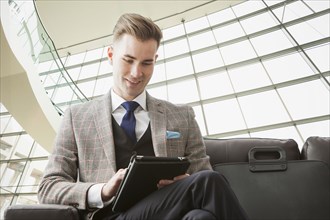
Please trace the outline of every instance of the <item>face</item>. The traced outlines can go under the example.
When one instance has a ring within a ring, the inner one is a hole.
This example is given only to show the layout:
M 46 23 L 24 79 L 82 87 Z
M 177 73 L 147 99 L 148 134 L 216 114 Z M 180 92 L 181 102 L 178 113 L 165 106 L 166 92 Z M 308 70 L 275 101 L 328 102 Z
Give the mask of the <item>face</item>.
M 128 101 L 132 100 L 144 91 L 145 88 L 151 78 L 153 73 L 154 67 L 157 57 L 156 53 L 158 48 L 156 40 L 152 39 L 143 42 L 138 40 L 134 37 L 130 35 L 125 34 L 113 44 L 113 46 L 108 49 L 108 56 L 113 67 L 113 76 L 114 84 L 113 86 L 114 92 L 123 98 Z

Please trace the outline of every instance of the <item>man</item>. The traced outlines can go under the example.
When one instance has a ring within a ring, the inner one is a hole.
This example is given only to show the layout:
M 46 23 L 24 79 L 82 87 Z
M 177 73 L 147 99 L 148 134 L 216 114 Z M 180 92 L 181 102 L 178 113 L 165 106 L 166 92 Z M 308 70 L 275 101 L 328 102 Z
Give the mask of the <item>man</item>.
M 178 106 L 152 97 L 144 90 L 152 75 L 162 34 L 158 26 L 149 19 L 136 14 L 126 14 L 120 17 L 114 29 L 112 46 L 108 49 L 108 56 L 113 68 L 113 86 L 109 93 L 99 99 L 80 105 L 73 106 L 66 111 L 62 124 L 57 136 L 53 152 L 51 156 L 39 189 L 39 199 L 41 203 L 51 203 L 71 205 L 91 213 L 90 217 L 94 219 L 201 219 L 209 220 L 214 219 L 246 219 L 245 214 L 227 183 L 221 175 L 212 171 L 199 128 L 195 120 L 192 108 L 188 106 Z M 133 153 L 144 155 L 173 157 L 184 156 L 190 160 L 190 166 L 186 174 L 176 177 L 172 180 L 161 180 L 157 185 L 159 189 L 123 213 L 112 213 L 111 208 L 111 202 L 124 176 L 130 158 Z M 133 133 L 125 130 L 125 125 L 136 123 Z M 133 116 L 127 116 L 130 112 L 128 105 L 134 105 Z M 125 117 L 136 118 L 127 124 Z M 173 137 L 166 136 L 171 133 L 178 134 Z

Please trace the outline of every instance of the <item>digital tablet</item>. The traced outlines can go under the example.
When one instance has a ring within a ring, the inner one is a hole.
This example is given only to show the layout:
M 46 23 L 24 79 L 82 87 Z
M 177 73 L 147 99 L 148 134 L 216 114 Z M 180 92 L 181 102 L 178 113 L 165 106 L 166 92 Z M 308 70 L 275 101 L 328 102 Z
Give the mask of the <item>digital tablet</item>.
M 172 179 L 176 176 L 180 175 L 185 174 L 190 164 L 187 158 L 183 157 L 162 157 L 142 156 L 134 155 L 132 157 L 125 175 L 123 180 L 120 185 L 115 197 L 114 201 L 112 203 L 112 208 L 113 212 L 121 212 L 125 211 L 139 201 L 151 193 L 157 190 L 157 183 L 162 179 Z

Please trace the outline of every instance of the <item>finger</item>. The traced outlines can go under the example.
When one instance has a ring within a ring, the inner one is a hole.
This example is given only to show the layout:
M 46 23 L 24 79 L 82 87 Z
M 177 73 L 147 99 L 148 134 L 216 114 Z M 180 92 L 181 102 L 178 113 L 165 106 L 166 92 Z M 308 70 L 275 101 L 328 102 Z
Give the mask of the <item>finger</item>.
M 178 176 L 174 177 L 173 180 L 175 181 L 183 179 L 189 176 L 190 176 L 190 175 L 186 173 L 187 174 L 185 174 Z

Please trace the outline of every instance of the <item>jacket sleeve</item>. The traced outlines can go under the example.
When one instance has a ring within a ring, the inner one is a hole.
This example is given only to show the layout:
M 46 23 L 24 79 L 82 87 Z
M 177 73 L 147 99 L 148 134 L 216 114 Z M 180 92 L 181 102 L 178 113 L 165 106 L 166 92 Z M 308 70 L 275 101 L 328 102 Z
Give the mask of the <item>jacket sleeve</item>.
M 186 156 L 189 160 L 191 164 L 188 170 L 188 173 L 193 173 L 202 170 L 208 170 L 212 169 L 211 165 L 210 164 L 209 157 L 206 153 L 206 149 L 204 143 L 199 127 L 196 120 L 195 119 L 195 115 L 193 110 L 192 107 L 188 106 L 188 133 L 185 151 Z
M 87 209 L 87 192 L 93 183 L 87 183 L 77 182 L 78 178 L 78 153 L 72 121 L 72 113 L 70 107 L 65 113 L 61 125 L 55 141 L 53 151 L 49 158 L 48 164 L 45 169 L 43 178 L 40 184 L 38 192 L 38 198 L 40 203 L 70 205 L 80 209 Z

